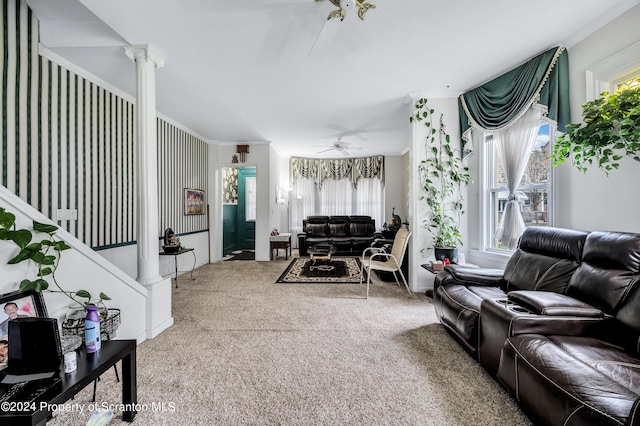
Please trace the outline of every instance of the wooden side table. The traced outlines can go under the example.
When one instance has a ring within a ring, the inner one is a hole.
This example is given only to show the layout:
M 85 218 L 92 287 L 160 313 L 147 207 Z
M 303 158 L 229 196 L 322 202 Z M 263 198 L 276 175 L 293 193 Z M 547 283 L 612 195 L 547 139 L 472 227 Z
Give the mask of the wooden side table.
M 288 260 L 288 255 L 291 255 L 291 233 L 282 233 L 270 236 L 271 261 L 278 257 L 279 249 L 285 249 L 285 259 Z M 275 251 L 275 257 L 274 254 L 274 249 Z

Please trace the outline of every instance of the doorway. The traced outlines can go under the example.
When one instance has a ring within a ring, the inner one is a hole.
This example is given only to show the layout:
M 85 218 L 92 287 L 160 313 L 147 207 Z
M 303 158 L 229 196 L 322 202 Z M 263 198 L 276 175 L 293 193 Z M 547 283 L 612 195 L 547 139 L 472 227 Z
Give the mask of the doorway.
M 256 195 L 256 167 L 234 168 L 222 168 L 223 220 L 223 257 L 237 250 L 255 250 Z

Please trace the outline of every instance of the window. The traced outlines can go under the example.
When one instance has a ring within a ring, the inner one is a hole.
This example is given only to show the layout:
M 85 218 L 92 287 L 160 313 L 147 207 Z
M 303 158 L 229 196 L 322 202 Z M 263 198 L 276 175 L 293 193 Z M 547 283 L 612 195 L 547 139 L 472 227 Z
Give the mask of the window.
M 622 82 L 616 85 L 616 92 L 619 92 L 623 90 L 630 89 L 636 89 L 640 88 L 640 75 L 638 75 L 633 78 L 629 80 L 625 81 Z
M 302 232 L 302 220 L 308 216 L 313 215 L 364 215 L 371 216 L 375 221 L 377 229 L 381 229 L 384 222 L 384 216 L 385 190 L 381 180 L 376 178 L 360 178 L 357 188 L 353 188 L 351 181 L 347 179 L 336 180 L 328 179 L 324 181 L 320 192 L 313 180 L 298 178 L 294 185 L 290 201 L 290 231 L 297 233 Z
M 349 215 L 353 214 L 353 187 L 349 179 L 342 179 L 336 180 L 332 179 L 328 179 L 323 182 L 322 190 L 317 192 L 319 210 L 317 213 L 321 215 L 331 216 L 332 215 Z
M 525 226 L 549 226 L 550 222 L 552 177 L 550 156 L 551 148 L 551 141 L 554 140 L 553 129 L 547 122 L 540 126 L 536 143 L 533 148 L 523 176 L 516 190 L 516 195 Z M 484 146 L 484 173 L 486 182 L 483 202 L 486 220 L 483 227 L 485 236 L 485 247 L 490 250 L 507 250 L 495 236 L 496 231 L 508 199 L 508 192 L 502 164 L 499 158 L 491 136 L 487 136 L 487 140 Z
M 247 177 L 245 180 L 245 218 L 247 222 L 255 222 L 257 217 L 256 213 L 257 203 L 256 196 L 257 190 L 256 177 Z

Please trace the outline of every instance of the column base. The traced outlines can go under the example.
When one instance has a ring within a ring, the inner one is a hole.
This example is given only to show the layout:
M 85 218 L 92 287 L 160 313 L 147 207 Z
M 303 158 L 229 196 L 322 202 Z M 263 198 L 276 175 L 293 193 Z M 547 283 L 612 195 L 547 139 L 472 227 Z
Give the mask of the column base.
M 167 278 L 144 286 L 148 289 L 148 296 L 146 304 L 146 337 L 152 339 L 171 326 L 174 322 L 171 313 L 171 278 Z

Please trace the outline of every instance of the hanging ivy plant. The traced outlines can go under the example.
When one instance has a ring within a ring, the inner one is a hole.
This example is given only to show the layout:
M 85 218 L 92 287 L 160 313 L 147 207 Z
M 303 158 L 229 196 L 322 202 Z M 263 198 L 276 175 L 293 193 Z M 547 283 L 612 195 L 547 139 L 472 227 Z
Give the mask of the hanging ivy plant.
M 426 97 L 417 100 L 412 114 L 410 118 L 410 123 L 422 123 L 428 132 L 425 142 L 425 159 L 420 162 L 419 169 L 420 179 L 423 192 L 421 199 L 425 200 L 430 208 L 429 216 L 423 221 L 423 227 L 432 234 L 433 247 L 440 248 L 462 246 L 462 235 L 459 229 L 460 217 L 464 213 L 461 189 L 470 183 L 471 178 L 458 150 L 454 149 L 451 142 L 450 135 L 446 133 L 442 115 L 440 115 L 438 129 L 433 122 L 433 115 L 435 111 L 428 106 Z
M 640 88 L 624 89 L 616 94 L 603 93 L 601 97 L 583 104 L 583 122 L 578 124 L 574 123 L 567 125 L 567 132 L 558 138 L 553 148 L 551 155 L 554 167 L 570 158 L 573 165 L 583 172 L 587 171 L 591 166 L 596 165 L 608 175 L 611 170 L 620 168 L 619 161 L 626 156 L 640 162 Z

